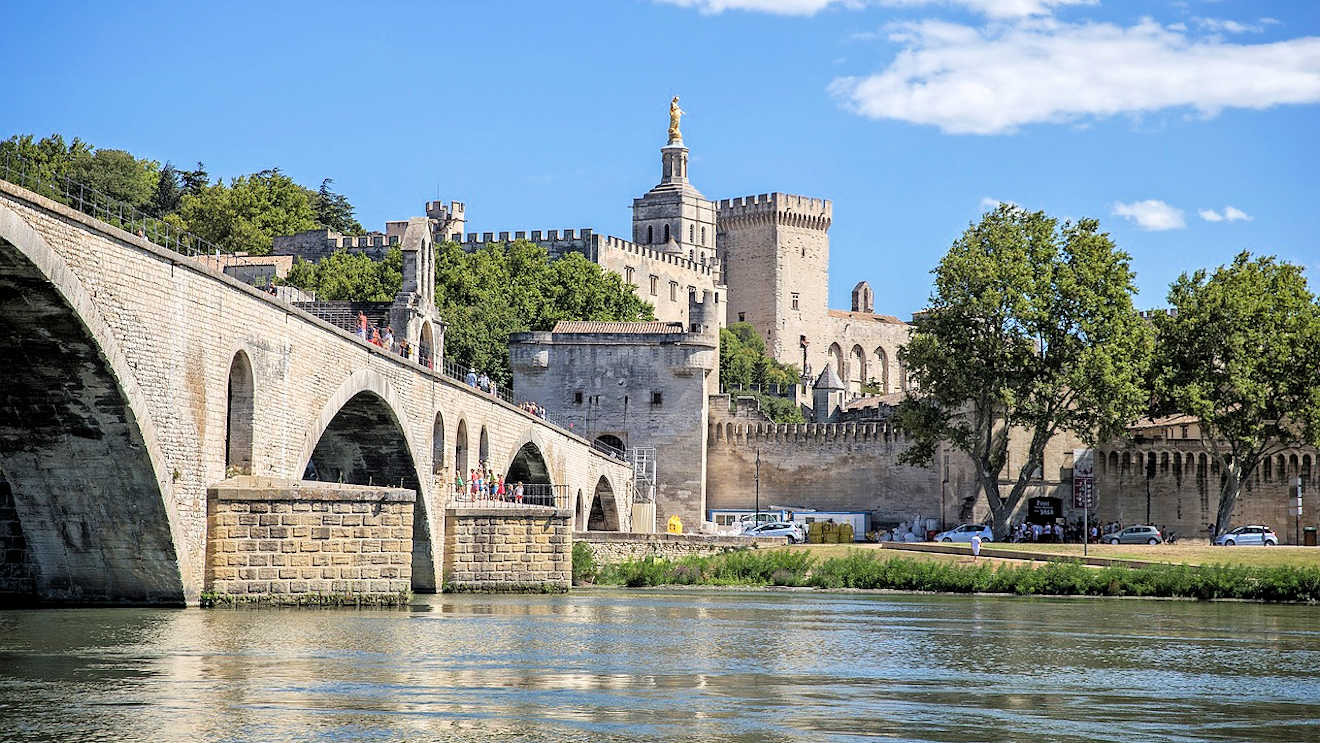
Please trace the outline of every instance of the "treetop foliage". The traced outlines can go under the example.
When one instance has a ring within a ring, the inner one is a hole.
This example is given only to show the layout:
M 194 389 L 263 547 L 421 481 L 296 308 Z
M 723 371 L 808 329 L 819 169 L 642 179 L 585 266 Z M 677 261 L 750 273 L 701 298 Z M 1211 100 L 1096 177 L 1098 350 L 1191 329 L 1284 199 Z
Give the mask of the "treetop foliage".
M 720 377 L 724 387 L 736 396 L 738 390 L 744 390 L 760 400 L 761 410 L 777 422 L 784 423 L 804 422 L 802 414 L 795 402 L 764 393 L 772 384 L 787 389 L 799 383 L 798 370 L 793 366 L 779 363 L 769 355 L 764 340 L 751 323 L 742 322 L 731 324 L 720 330 Z
M 362 227 L 353 218 L 353 208 L 346 197 L 329 190 L 330 179 L 325 179 L 316 192 L 299 185 L 275 168 L 234 178 L 227 184 L 219 180 L 211 183 L 204 165 L 199 161 L 195 170 L 178 171 L 172 164 L 137 158 L 124 150 L 97 149 L 77 138 L 67 144 L 59 133 L 37 140 L 31 135 L 15 135 L 0 143 L 0 152 L 20 155 L 40 177 L 50 180 L 66 180 L 86 186 L 210 241 L 227 250 L 263 254 L 269 253 L 273 236 L 324 227 L 351 234 L 362 232 Z

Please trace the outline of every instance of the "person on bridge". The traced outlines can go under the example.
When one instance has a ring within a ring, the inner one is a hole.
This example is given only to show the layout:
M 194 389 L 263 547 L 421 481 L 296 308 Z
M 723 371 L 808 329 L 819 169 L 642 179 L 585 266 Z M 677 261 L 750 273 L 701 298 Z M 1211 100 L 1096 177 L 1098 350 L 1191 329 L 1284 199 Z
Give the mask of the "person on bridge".
M 393 352 L 395 349 L 394 336 L 391 328 L 387 326 L 381 336 L 381 346 L 388 351 Z
M 369 324 L 368 319 L 363 312 L 359 311 L 357 319 L 357 336 L 365 340 L 367 339 L 367 331 Z
M 470 369 L 465 378 L 465 383 L 469 386 L 474 388 L 478 386 L 478 378 L 475 367 Z
M 522 482 L 520 481 L 515 484 L 513 493 L 515 502 L 522 503 L 524 498 L 524 491 Z

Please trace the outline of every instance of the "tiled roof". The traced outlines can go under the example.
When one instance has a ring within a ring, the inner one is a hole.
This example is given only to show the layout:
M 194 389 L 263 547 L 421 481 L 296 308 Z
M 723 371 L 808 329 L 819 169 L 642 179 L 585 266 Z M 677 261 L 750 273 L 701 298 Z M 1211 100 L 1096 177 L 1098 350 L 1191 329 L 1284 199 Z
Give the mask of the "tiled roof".
M 557 334 L 680 334 L 684 332 L 682 323 L 657 321 L 643 322 L 564 321 L 559 321 L 551 331 Z
M 846 311 L 833 309 L 827 311 L 829 316 L 842 319 L 851 319 L 870 320 L 876 322 L 891 324 L 907 324 L 895 316 L 871 313 Z

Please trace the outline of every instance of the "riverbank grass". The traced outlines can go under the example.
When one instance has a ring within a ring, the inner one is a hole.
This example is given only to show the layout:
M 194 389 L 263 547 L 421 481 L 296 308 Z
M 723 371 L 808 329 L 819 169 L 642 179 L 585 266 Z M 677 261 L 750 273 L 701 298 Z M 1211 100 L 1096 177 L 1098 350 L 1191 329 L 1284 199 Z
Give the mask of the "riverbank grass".
M 1320 601 L 1320 567 L 1307 566 L 1177 565 L 1093 568 L 1062 559 L 1041 564 L 973 563 L 888 556 L 879 550 L 851 549 L 844 554 L 819 559 L 807 550 L 744 550 L 709 556 L 689 556 L 674 560 L 652 556 L 593 568 L 594 574 L 574 575 L 575 582 L 641 587 L 671 585 L 756 586 L 807 586 L 825 589 L 882 589 L 959 593 L 1005 593 L 1023 595 L 1174 597 L 1202 599 L 1240 599 L 1266 601 Z

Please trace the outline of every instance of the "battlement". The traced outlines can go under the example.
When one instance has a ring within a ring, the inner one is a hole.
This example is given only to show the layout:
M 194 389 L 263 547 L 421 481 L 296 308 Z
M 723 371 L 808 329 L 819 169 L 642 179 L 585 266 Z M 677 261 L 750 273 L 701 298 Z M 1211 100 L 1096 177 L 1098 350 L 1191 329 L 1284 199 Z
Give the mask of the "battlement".
M 461 242 L 464 248 L 475 249 L 486 243 L 505 242 L 512 240 L 526 240 L 544 246 L 552 256 L 561 256 L 568 252 L 578 252 L 599 263 L 601 251 L 614 250 L 630 253 L 643 258 L 676 266 L 702 276 L 711 276 L 714 268 L 714 263 L 704 264 L 681 255 L 667 252 L 612 236 L 601 235 L 588 228 L 575 229 L 570 228 L 561 230 L 524 230 L 476 233 L 470 231 Z
M 774 192 L 766 194 L 726 199 L 717 202 L 717 218 L 720 222 L 734 224 L 764 222 L 774 220 L 780 223 L 823 230 L 828 230 L 832 222 L 832 204 L 829 200 L 797 195 Z
M 717 422 L 709 423 L 708 436 L 710 441 L 727 446 L 741 446 L 767 442 L 807 444 L 868 442 L 873 443 L 906 444 L 907 438 L 905 433 L 897 424 L 886 422 L 864 423 L 789 424 Z

